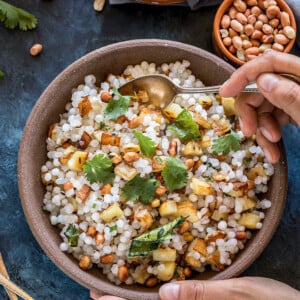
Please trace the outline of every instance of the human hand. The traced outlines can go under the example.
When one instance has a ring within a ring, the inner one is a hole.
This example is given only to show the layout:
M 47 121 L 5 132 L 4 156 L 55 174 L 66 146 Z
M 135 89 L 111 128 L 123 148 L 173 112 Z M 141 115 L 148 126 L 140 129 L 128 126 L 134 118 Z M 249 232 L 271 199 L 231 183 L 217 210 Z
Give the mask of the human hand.
M 270 50 L 255 59 L 246 63 L 234 72 L 228 81 L 226 81 L 220 90 L 220 95 L 224 97 L 234 96 L 238 95 L 236 103 L 236 110 L 240 120 L 240 124 L 243 132 L 246 136 L 256 134 L 258 143 L 263 149 L 269 162 L 276 163 L 279 159 L 280 154 L 276 143 L 281 139 L 281 131 L 280 126 L 292 122 L 300 125 L 300 86 L 292 81 L 275 74 L 278 73 L 289 73 L 300 77 L 300 58 L 292 55 Z M 248 83 L 256 81 L 261 94 L 253 94 L 241 93 L 243 89 Z
M 300 296 L 300 292 L 281 282 L 267 278 L 257 277 L 243 277 L 234 279 L 211 281 L 198 281 L 194 280 L 180 281 L 166 284 L 161 287 L 159 291 L 160 299 L 163 300 L 240 300 L 287 300 L 297 300 Z M 121 298 L 112 296 L 107 296 L 97 297 L 97 295 L 91 293 L 91 297 L 96 300 L 126 300 Z

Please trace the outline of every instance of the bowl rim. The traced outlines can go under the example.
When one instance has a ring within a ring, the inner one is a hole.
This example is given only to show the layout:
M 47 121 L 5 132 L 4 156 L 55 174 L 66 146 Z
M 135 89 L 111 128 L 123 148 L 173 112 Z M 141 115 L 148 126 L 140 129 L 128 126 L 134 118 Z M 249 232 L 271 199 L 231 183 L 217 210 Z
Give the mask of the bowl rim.
M 231 62 L 238 66 L 245 64 L 246 62 L 239 59 L 228 50 L 222 41 L 222 39 L 219 31 L 220 27 L 221 20 L 224 14 L 227 10 L 232 4 L 234 0 L 224 0 L 218 8 L 213 22 L 213 39 L 219 49 L 220 54 L 230 62 Z M 284 11 L 288 12 L 290 17 L 291 25 L 296 31 L 297 27 L 295 17 L 293 12 L 289 5 L 283 0 L 276 0 L 278 4 Z M 285 47 L 283 53 L 289 53 L 295 44 L 296 38 L 289 41 L 289 42 Z
M 220 58 L 211 53 L 197 47 L 179 42 L 161 39 L 136 39 L 116 43 L 105 46 L 88 53 L 75 61 L 61 72 L 45 89 L 34 106 L 27 120 L 23 133 L 20 145 L 18 157 L 18 184 L 22 207 L 27 221 L 32 232 L 39 245 L 56 266 L 72 279 L 89 289 L 95 290 L 105 294 L 109 294 L 134 300 L 159 300 L 158 293 L 151 290 L 142 294 L 141 291 L 131 289 L 123 285 L 118 286 L 113 283 L 101 280 L 101 286 L 98 279 L 88 272 L 82 270 L 71 261 L 72 260 L 67 253 L 61 251 L 57 252 L 57 248 L 45 245 L 43 227 L 31 216 L 35 213 L 31 211 L 30 202 L 32 198 L 31 191 L 27 186 L 26 177 L 28 166 L 28 158 L 29 156 L 27 142 L 31 134 L 30 127 L 35 126 L 34 122 L 40 118 L 42 104 L 46 101 L 50 94 L 49 91 L 52 88 L 58 88 L 63 77 L 74 74 L 75 70 L 94 56 L 101 56 L 117 49 L 127 50 L 133 47 L 143 47 L 147 46 L 166 47 L 171 47 L 192 53 L 199 56 L 200 51 L 202 56 L 210 57 L 219 65 L 230 68 L 233 72 L 234 68 Z M 245 254 L 236 266 L 234 271 L 229 267 L 223 271 L 218 273 L 210 279 L 224 279 L 238 276 L 250 266 L 255 261 L 265 248 L 271 239 L 278 225 L 285 204 L 287 189 L 287 164 L 283 142 L 279 144 L 281 150 L 284 155 L 280 163 L 277 165 L 282 185 L 280 192 L 280 203 L 277 203 L 277 212 L 275 212 L 275 218 L 268 218 L 268 224 L 258 231 L 261 232 L 260 237 L 257 241 L 258 247 L 252 246 L 246 258 Z M 90 280 L 82 281 L 82 275 Z M 39 206 L 38 214 L 42 214 L 42 210 Z M 271 231 L 267 230 L 271 227 Z M 50 234 L 46 232 L 46 236 Z

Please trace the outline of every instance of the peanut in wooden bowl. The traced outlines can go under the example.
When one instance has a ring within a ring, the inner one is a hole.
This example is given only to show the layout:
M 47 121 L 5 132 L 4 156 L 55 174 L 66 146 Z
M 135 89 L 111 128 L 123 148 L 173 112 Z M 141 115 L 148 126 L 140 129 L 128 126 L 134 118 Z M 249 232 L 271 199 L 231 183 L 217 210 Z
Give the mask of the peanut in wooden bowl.
M 239 59 L 235 54 L 231 53 L 228 49 L 224 44 L 220 33 L 221 25 L 221 21 L 223 17 L 228 11 L 231 6 L 233 6 L 234 0 L 224 0 L 217 10 L 214 20 L 213 27 L 213 44 L 215 52 L 221 57 L 233 65 L 237 67 L 244 64 L 246 61 Z M 296 23 L 294 15 L 291 9 L 287 3 L 283 0 L 276 0 L 277 4 L 281 11 L 288 13 L 290 20 L 290 26 L 296 31 Z M 291 51 L 295 42 L 295 37 L 294 39 L 290 39 L 288 43 L 284 45 L 283 52 L 288 53 Z M 245 3 L 248 2 L 243 0 L 239 0 Z
M 59 268 L 74 280 L 89 289 L 133 300 L 158 300 L 158 286 L 150 288 L 137 284 L 129 285 L 116 285 L 108 280 L 99 268 L 94 267 L 86 271 L 79 268 L 77 260 L 71 255 L 61 251 L 59 246 L 61 242 L 58 228 L 51 225 L 48 213 L 42 210 L 45 188 L 41 181 L 40 176 L 41 166 L 46 162 L 46 139 L 49 125 L 59 120 L 59 115 L 65 111 L 65 105 L 70 99 L 72 89 L 82 83 L 85 76 L 89 74 L 95 74 L 100 82 L 110 73 L 120 74 L 128 64 L 134 65 L 144 61 L 153 62 L 157 64 L 186 60 L 190 61 L 193 74 L 207 85 L 222 84 L 234 70 L 232 66 L 214 55 L 196 47 L 177 42 L 165 40 L 145 40 L 134 40 L 114 44 L 95 50 L 76 61 L 68 67 L 54 79 L 39 98 L 27 121 L 21 142 L 18 160 L 18 181 L 22 205 L 29 225 L 36 239 L 44 251 Z M 211 280 L 218 279 L 225 279 L 237 276 L 247 269 L 258 257 L 267 245 L 275 232 L 284 208 L 287 186 L 287 173 L 286 158 L 283 144 L 279 143 L 281 154 L 281 161 L 275 165 L 275 172 L 269 183 L 269 190 L 265 197 L 272 200 L 272 206 L 266 210 L 262 228 L 253 234 L 252 238 L 247 242 L 245 249 L 238 254 L 230 266 L 221 272 L 208 271 L 203 273 L 198 273 L 193 279 Z

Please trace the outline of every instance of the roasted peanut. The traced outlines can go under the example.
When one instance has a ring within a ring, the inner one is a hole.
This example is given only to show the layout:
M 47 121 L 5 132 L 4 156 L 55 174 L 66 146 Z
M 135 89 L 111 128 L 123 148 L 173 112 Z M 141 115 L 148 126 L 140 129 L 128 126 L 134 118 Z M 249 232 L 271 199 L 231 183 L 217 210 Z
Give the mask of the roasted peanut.
M 283 29 L 283 32 L 285 35 L 286 36 L 290 39 L 294 39 L 296 37 L 296 33 L 293 27 L 289 26 L 285 26 Z
M 257 4 L 257 0 L 246 0 L 246 4 L 249 6 L 256 6 Z
M 234 0 L 233 5 L 239 13 L 240 12 L 245 12 L 247 8 L 247 6 L 245 2 L 241 0 Z
M 226 29 L 228 29 L 230 25 L 230 16 L 225 14 L 225 16 L 224 14 L 221 20 L 221 28 Z
M 110 194 L 111 190 L 111 186 L 112 187 L 110 183 L 108 183 L 104 185 L 101 189 L 101 193 L 105 195 L 106 194 Z
M 89 185 L 85 184 L 81 187 L 81 189 L 76 193 L 76 197 L 77 197 L 83 201 L 85 201 L 88 197 L 91 190 L 91 187 Z
M 274 37 L 274 41 L 279 44 L 284 45 L 286 45 L 289 41 L 288 37 L 287 37 L 283 34 L 275 34 Z
M 191 269 L 189 267 L 185 267 L 183 270 L 183 275 L 184 273 L 185 277 L 191 277 L 192 273 Z
M 232 8 L 231 6 L 228 13 L 231 19 L 235 19 L 236 15 L 238 11 L 232 6 Z
M 128 126 L 128 128 L 132 129 L 138 127 L 142 122 L 141 118 L 137 117 L 129 121 Z
M 284 46 L 278 43 L 273 43 L 272 45 L 272 49 L 278 51 L 283 52 L 284 50 Z
M 230 27 L 228 31 L 229 33 L 229 37 L 232 38 L 235 36 L 238 36 L 239 35 L 236 31 L 231 28 Z
M 73 188 L 73 186 L 72 182 L 68 181 L 64 183 L 64 189 L 65 191 L 69 190 Z
M 161 196 L 165 194 L 167 189 L 165 188 L 167 187 L 165 187 L 161 185 L 162 186 L 158 186 L 155 191 L 155 193 L 159 196 Z
M 156 208 L 160 206 L 160 199 L 157 198 L 153 200 L 150 204 L 150 205 L 152 208 Z
M 118 270 L 118 278 L 121 282 L 125 282 L 127 280 L 129 276 L 129 272 L 127 267 L 125 266 L 120 266 Z
M 43 46 L 40 44 L 35 44 L 30 48 L 30 52 L 31 56 L 35 56 L 39 55 L 42 51 L 43 50 Z
M 118 153 L 112 152 L 114 153 L 110 153 L 111 159 L 113 164 L 117 164 L 121 162 L 122 160 L 122 158 L 120 154 Z
M 145 285 L 148 287 L 153 287 L 157 285 L 158 281 L 158 279 L 156 277 L 152 276 L 150 277 L 146 280 Z
M 184 162 L 185 165 L 187 166 L 188 170 L 192 168 L 193 168 L 193 167 L 195 163 L 196 162 L 192 159 L 186 159 Z
M 89 226 L 86 232 L 87 237 L 88 236 L 93 236 L 91 237 L 95 236 L 96 232 L 96 227 L 94 226 Z
M 262 12 L 262 10 L 257 6 L 253 6 L 251 9 L 251 14 L 255 15 L 257 18 Z
M 251 36 L 252 39 L 255 39 L 260 40 L 262 37 L 263 33 L 259 30 L 254 30 L 254 31 Z
M 244 231 L 237 231 L 236 234 L 236 239 L 239 240 L 244 240 L 246 237 L 246 232 Z
M 235 31 L 240 33 L 243 32 L 243 26 L 240 22 L 235 19 L 233 21 L 232 19 L 230 24 L 233 30 L 235 30 Z
M 281 14 L 280 9 L 279 7 L 275 5 L 273 5 L 269 6 L 266 10 L 266 14 L 269 19 L 277 18 L 280 17 Z
M 268 35 L 272 34 L 274 30 L 272 26 L 268 24 L 263 24 L 262 29 L 263 33 L 264 33 Z
M 268 35 L 264 34 L 266 35 L 263 35 L 261 41 L 266 44 L 269 44 L 273 42 L 274 40 L 274 36 L 272 34 Z
M 250 43 L 251 42 L 253 47 L 259 47 L 260 45 L 260 41 L 255 39 L 250 39 Z
M 140 157 L 139 153 L 133 152 L 127 152 L 126 154 L 125 152 L 123 159 L 124 157 L 124 161 L 129 162 L 133 162 L 137 161 Z
M 103 232 L 97 232 L 95 236 L 95 242 L 96 246 L 98 246 L 104 243 L 105 239 L 104 234 Z
M 86 255 L 82 255 L 80 258 L 79 263 L 79 267 L 84 270 L 86 270 L 90 267 L 91 263 L 91 259 L 90 256 Z
M 291 25 L 290 22 L 290 17 L 288 13 L 286 12 L 281 12 L 280 17 L 281 24 L 284 28 L 285 26 L 289 26 Z
M 232 39 L 228 36 L 229 37 L 225 37 L 223 40 L 223 44 L 227 47 L 231 45 L 232 43 Z
M 258 16 L 258 20 L 262 21 L 264 25 L 265 24 L 268 23 L 268 18 L 265 14 L 261 14 Z
M 254 14 L 250 14 L 247 19 L 247 23 L 253 25 L 254 25 L 257 20 L 257 18 Z
M 176 156 L 177 152 L 177 142 L 174 140 L 173 140 L 169 143 L 168 154 L 169 152 L 170 156 L 174 156 L 172 157 Z
M 181 226 L 180 226 L 178 231 L 181 235 L 182 234 L 188 231 L 190 227 L 190 225 L 189 221 L 185 220 Z
M 251 47 L 252 47 L 252 43 L 248 40 L 243 40 L 243 44 L 242 42 L 243 46 L 243 49 L 247 49 Z
M 234 47 L 238 50 L 242 49 L 242 39 L 238 36 L 236 36 L 232 38 L 232 43 Z
M 254 26 L 252 24 L 248 24 L 244 26 L 244 32 L 245 32 L 247 36 L 251 36 L 254 31 Z
M 109 264 L 113 263 L 115 259 L 113 255 L 109 254 L 105 255 L 100 258 L 100 262 L 103 264 Z
M 235 54 L 237 51 L 237 49 L 232 45 L 230 45 L 228 49 L 232 54 Z
M 244 25 L 247 24 L 247 18 L 243 13 L 239 12 L 236 14 L 236 20 L 242 24 Z
M 110 102 L 112 98 L 112 96 L 109 92 L 105 92 L 103 91 L 100 96 L 101 100 L 106 103 Z
M 259 20 L 255 22 L 257 23 L 254 24 L 254 28 L 257 30 L 261 30 L 263 25 L 263 22 Z
M 259 53 L 264 53 L 267 49 L 271 49 L 271 45 L 272 47 L 271 43 L 264 43 L 260 45 L 259 48 Z
M 244 11 L 244 15 L 246 16 L 247 19 L 248 17 L 251 13 L 251 12 L 250 8 L 247 8 L 245 12 Z

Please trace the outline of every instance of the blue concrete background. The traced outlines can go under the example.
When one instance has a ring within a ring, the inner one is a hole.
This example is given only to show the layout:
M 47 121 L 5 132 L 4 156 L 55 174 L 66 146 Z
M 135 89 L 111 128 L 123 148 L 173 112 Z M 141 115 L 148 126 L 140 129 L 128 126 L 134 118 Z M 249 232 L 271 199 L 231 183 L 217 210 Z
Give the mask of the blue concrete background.
M 17 157 L 20 140 L 27 117 L 38 98 L 47 85 L 69 64 L 83 55 L 99 47 L 119 41 L 138 38 L 163 38 L 188 43 L 212 52 L 211 37 L 213 18 L 217 7 L 203 8 L 192 13 L 188 7 L 154 7 L 138 5 L 111 6 L 106 4 L 103 12 L 97 14 L 93 9 L 92 0 L 70 1 L 46 1 L 38 0 L 18 1 L 8 0 L 13 4 L 17 4 L 35 14 L 39 21 L 38 28 L 32 31 L 24 32 L 6 29 L 0 23 L 0 69 L 6 73 L 0 82 L 0 248 L 12 280 L 36 299 L 52 300 L 69 299 L 89 299 L 89 292 L 64 274 L 48 259 L 35 240 L 28 226 L 21 207 L 17 185 Z M 292 125 L 283 129 L 289 165 L 289 188 L 286 208 L 276 234 L 261 256 L 243 275 L 264 276 L 280 280 L 294 287 L 300 289 L 300 164 L 300 130 Z M 29 49 L 33 43 L 41 43 L 44 47 L 43 53 L 37 57 L 30 57 Z M 0 285 L 0 300 L 8 300 L 4 290 Z M 293 52 L 300 55 L 300 48 L 294 48 Z

